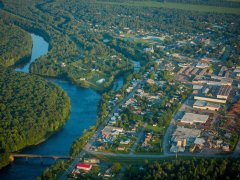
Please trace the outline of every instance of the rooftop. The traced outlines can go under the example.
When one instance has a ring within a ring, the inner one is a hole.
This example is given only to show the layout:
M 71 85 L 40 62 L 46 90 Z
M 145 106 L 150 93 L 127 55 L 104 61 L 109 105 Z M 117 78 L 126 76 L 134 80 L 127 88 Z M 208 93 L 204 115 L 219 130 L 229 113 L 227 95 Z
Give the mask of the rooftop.
M 178 139 L 182 139 L 195 138 L 200 136 L 201 132 L 201 130 L 196 129 L 192 129 L 178 126 L 174 133 L 173 132 L 173 136 L 177 138 Z
M 207 115 L 198 114 L 190 113 L 186 113 L 181 120 L 181 122 L 186 123 L 192 124 L 195 123 L 206 123 L 207 119 L 208 121 L 209 116 Z

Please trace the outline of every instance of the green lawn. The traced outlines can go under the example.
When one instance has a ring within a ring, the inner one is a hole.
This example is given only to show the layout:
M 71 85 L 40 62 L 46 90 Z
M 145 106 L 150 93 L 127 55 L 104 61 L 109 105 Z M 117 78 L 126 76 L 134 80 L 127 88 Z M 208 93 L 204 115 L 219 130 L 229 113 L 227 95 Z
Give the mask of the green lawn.
M 148 130 L 156 132 L 156 133 L 163 132 L 165 131 L 165 127 L 159 127 L 158 125 L 154 127 L 153 125 L 147 125 L 146 129 L 148 129 Z
M 221 7 L 214 6 L 200 5 L 191 4 L 179 3 L 173 3 L 167 2 L 163 3 L 154 1 L 143 1 L 139 2 L 133 1 L 124 2 L 120 3 L 121 2 L 114 2 L 96 1 L 98 2 L 93 2 L 95 3 L 113 5 L 120 5 L 138 7 L 144 7 L 163 8 L 170 8 L 183 10 L 192 11 L 206 12 L 219 13 L 225 13 L 236 14 L 240 14 L 240 8 Z M 233 0 L 235 1 L 237 0 Z

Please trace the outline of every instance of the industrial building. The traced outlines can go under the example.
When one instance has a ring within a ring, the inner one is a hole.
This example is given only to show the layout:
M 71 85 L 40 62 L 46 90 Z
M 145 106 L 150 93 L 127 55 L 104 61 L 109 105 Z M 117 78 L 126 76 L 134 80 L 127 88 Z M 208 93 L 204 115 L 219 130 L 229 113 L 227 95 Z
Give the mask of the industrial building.
M 197 100 L 193 105 L 193 108 L 198 109 L 204 110 L 217 111 L 220 109 L 220 105 L 215 103 L 212 103 L 204 101 Z
M 174 133 L 173 132 L 172 139 L 172 145 L 170 149 L 170 152 L 183 152 L 185 151 L 185 147 L 190 146 L 194 143 L 195 139 L 201 135 L 201 130 L 187 128 L 178 126 Z
M 208 121 L 209 115 L 205 115 L 192 113 L 186 113 L 181 120 L 182 123 L 194 124 L 195 123 L 206 123 L 207 119 Z
M 221 89 L 220 87 L 219 91 L 217 95 L 217 98 L 224 99 L 228 99 L 229 96 L 232 88 L 231 86 L 221 86 Z

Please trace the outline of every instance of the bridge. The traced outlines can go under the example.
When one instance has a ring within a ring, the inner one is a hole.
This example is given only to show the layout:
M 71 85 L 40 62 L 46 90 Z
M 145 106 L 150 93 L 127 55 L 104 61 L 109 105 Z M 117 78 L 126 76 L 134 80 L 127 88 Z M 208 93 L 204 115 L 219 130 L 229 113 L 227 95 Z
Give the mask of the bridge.
M 61 159 L 72 159 L 72 158 L 71 156 L 67 156 L 51 155 L 46 155 L 30 154 L 11 154 L 12 157 L 17 158 L 27 158 L 25 159 L 32 158 L 40 158 L 38 159 L 48 158 L 56 160 Z

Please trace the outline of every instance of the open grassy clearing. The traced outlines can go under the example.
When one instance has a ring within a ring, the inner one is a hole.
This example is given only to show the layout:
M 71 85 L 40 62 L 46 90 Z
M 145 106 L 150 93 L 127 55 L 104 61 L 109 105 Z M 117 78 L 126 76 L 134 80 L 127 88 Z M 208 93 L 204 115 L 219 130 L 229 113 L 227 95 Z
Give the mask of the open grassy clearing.
M 125 2 L 119 3 L 121 2 L 113 2 L 97 1 L 96 3 L 102 4 L 115 5 L 131 6 L 136 7 L 143 7 L 162 8 L 168 8 L 184 10 L 191 11 L 207 12 L 216 13 L 238 14 L 240 14 L 240 8 L 221 7 L 211 6 L 204 5 L 200 5 L 181 3 L 173 3 L 167 2 L 163 3 L 159 2 L 151 1 L 132 2 L 134 1 Z M 239 1 L 240 3 L 240 0 L 238 0 Z

